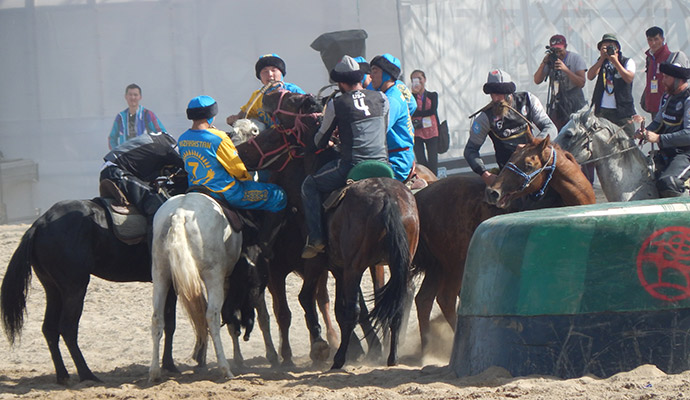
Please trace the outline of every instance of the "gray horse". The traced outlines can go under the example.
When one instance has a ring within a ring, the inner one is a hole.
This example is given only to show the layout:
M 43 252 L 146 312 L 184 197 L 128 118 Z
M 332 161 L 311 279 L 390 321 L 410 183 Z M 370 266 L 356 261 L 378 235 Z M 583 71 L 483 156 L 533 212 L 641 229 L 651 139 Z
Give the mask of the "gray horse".
M 659 198 L 653 175 L 650 171 L 646 157 L 634 141 L 627 136 L 623 129 L 603 118 L 596 117 L 593 110 L 585 108 L 571 115 L 571 119 L 561 130 L 555 141 L 562 148 L 572 154 L 580 164 L 593 163 L 604 194 L 608 201 L 626 201 Z

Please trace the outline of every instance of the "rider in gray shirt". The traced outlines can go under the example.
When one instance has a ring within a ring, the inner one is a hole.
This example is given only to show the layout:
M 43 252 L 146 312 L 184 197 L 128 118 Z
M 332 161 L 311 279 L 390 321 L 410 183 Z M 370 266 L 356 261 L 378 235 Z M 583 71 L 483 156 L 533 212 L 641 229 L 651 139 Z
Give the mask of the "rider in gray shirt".
M 487 81 L 482 90 L 491 96 L 492 101 L 475 119 L 472 125 L 469 138 L 464 151 L 464 156 L 475 173 L 479 174 L 488 186 L 496 180 L 496 175 L 487 170 L 480 156 L 479 152 L 488 135 L 493 143 L 499 168 L 503 168 L 518 145 L 527 143 L 526 132 L 532 123 L 539 129 L 539 133 L 533 132 L 533 136 L 542 137 L 557 133 L 556 127 L 546 113 L 542 105 L 536 96 L 527 92 L 515 92 L 516 87 L 507 73 L 500 70 L 494 70 L 489 73 Z

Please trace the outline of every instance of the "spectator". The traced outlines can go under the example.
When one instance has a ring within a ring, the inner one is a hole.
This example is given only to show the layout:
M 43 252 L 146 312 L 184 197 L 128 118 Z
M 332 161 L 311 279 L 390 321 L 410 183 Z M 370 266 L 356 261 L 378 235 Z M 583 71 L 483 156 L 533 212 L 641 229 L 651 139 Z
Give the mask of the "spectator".
M 427 91 L 425 85 L 427 80 L 424 72 L 420 70 L 414 70 L 410 76 L 412 82 L 411 87 L 413 95 L 417 104 L 416 110 L 412 115 L 415 139 L 414 144 L 414 151 L 417 162 L 427 167 L 435 174 L 437 175 L 439 135 L 438 128 L 440 123 L 438 117 L 437 111 L 438 105 L 438 93 Z
M 571 114 L 579 110 L 587 104 L 583 90 L 586 80 L 585 76 L 586 66 L 584 59 L 578 54 L 567 50 L 566 38 L 558 33 L 550 38 L 547 53 L 534 75 L 534 83 L 539 84 L 549 79 L 549 90 L 546 108 L 549 116 L 559 131 L 567 123 Z
M 595 115 L 605 118 L 623 128 L 631 138 L 635 132 L 632 117 L 635 113 L 632 89 L 636 66 L 633 60 L 622 55 L 620 44 L 615 34 L 609 33 L 603 35 L 602 39 L 597 45 L 600 55 L 597 61 L 587 72 L 587 77 L 590 81 L 597 78 L 591 104 L 595 106 Z
M 653 118 L 659 110 L 660 102 L 665 92 L 665 87 L 661 83 L 663 79 L 663 75 L 660 71 L 660 65 L 665 62 L 673 63 L 676 62 L 683 64 L 688 62 L 687 58 L 684 53 L 680 52 L 673 53 L 669 50 L 664 38 L 664 32 L 660 27 L 654 26 L 645 31 L 649 48 L 645 53 L 646 57 L 646 85 L 640 103 L 642 109 L 651 114 Z
M 516 86 L 507 73 L 501 70 L 494 70 L 488 73 L 487 83 L 483 87 L 483 91 L 491 96 L 491 103 L 479 112 L 472 125 L 469 138 L 464 151 L 464 156 L 474 172 L 481 176 L 486 185 L 492 184 L 496 179 L 497 175 L 486 169 L 479 152 L 488 135 L 492 139 L 499 169 L 503 168 L 518 145 L 527 143 L 526 132 L 530 129 L 530 124 L 534 123 L 541 132 L 537 136 L 544 137 L 558 132 L 546 113 L 537 97 L 528 92 L 516 92 Z
M 126 87 L 125 98 L 128 108 L 119 113 L 115 118 L 109 137 L 109 148 L 113 149 L 128 140 L 146 133 L 159 132 L 165 132 L 165 128 L 159 119 L 152 111 L 145 108 L 139 104 L 142 97 L 141 89 L 138 85 L 133 83 Z

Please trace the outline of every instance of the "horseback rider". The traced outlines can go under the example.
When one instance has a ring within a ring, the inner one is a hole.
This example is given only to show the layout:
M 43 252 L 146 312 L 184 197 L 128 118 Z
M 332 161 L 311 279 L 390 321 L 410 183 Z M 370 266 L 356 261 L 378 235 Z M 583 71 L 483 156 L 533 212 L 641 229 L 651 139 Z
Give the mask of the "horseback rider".
M 641 128 L 634 136 L 639 139 L 644 139 L 651 143 L 658 143 L 660 150 L 654 157 L 656 172 L 656 183 L 660 197 L 678 197 L 685 191 L 684 183 L 690 176 L 690 87 L 687 82 L 690 77 L 690 69 L 687 65 L 662 63 L 659 70 L 663 73 L 662 84 L 666 87 L 666 92 L 662 98 L 660 108 L 654 119 L 646 128 Z
M 387 163 L 388 155 L 386 144 L 386 131 L 388 120 L 389 105 L 386 96 L 379 92 L 362 88 L 363 71 L 358 63 L 352 57 L 345 55 L 330 73 L 331 79 L 337 83 L 342 94 L 328 102 L 319 131 L 315 134 L 314 141 L 318 149 L 327 146 L 335 129 L 339 131 L 341 157 L 324 165 L 316 174 L 307 176 L 302 186 L 302 198 L 309 235 L 307 242 L 302 254 L 302 258 L 312 258 L 324 250 L 325 246 L 322 219 L 322 195 L 344 186 L 349 172 L 359 162 L 367 160 L 375 160 Z
M 262 107 L 263 96 L 266 92 L 270 92 L 273 88 L 263 88 L 271 82 L 276 82 L 283 89 L 293 93 L 306 94 L 298 85 L 283 81 L 283 78 L 286 74 L 286 65 L 283 59 L 276 54 L 267 54 L 260 57 L 255 64 L 255 71 L 257 79 L 259 79 L 264 87 L 260 88 L 253 92 L 247 104 L 241 107 L 238 114 L 228 116 L 226 119 L 227 125 L 233 125 L 236 120 L 243 118 L 254 119 L 259 121 L 268 127 L 274 126 L 270 115 L 265 112 Z
M 411 115 L 416 109 L 416 102 L 408 88 L 398 80 L 401 72 L 401 64 L 399 60 L 390 54 L 385 54 L 374 57 L 370 63 L 372 80 L 371 85 L 373 89 L 385 93 L 390 105 L 387 136 L 388 158 L 393 168 L 395 179 L 404 182 L 412 172 L 414 164 L 414 129 L 412 123 Z
M 231 206 L 242 209 L 255 209 L 276 212 L 285 208 L 286 202 L 286 194 L 279 186 L 267 183 L 255 182 L 239 157 L 232 141 L 225 132 L 219 130 L 211 125 L 218 110 L 217 102 L 209 96 L 197 96 L 190 101 L 186 110 L 187 118 L 193 121 L 192 127 L 180 136 L 178 145 L 188 176 L 189 186 L 198 185 L 203 186 L 212 192 L 216 197 L 225 199 Z
M 529 92 L 516 92 L 516 86 L 509 75 L 500 68 L 489 72 L 487 82 L 483 87 L 483 93 L 491 95 L 491 102 L 477 113 L 472 125 L 469 139 L 464 150 L 464 156 L 473 171 L 481 176 L 487 186 L 492 184 L 496 180 L 497 175 L 486 169 L 479 152 L 488 134 L 494 145 L 496 160 L 500 170 L 506 164 L 518 145 L 527 143 L 527 133 L 533 123 L 540 131 L 537 137 L 545 137 L 551 134 L 557 135 L 556 127 L 546 113 L 539 99 Z
M 114 182 L 130 203 L 146 216 L 150 226 L 156 211 L 167 199 L 153 188 L 152 184 L 160 175 L 163 168 L 167 166 L 172 166 L 183 170 L 184 164 L 181 157 L 175 149 L 176 145 L 175 139 L 165 132 L 147 132 L 121 144 L 109 152 L 104 158 L 105 162 L 100 174 L 100 181 L 107 180 Z

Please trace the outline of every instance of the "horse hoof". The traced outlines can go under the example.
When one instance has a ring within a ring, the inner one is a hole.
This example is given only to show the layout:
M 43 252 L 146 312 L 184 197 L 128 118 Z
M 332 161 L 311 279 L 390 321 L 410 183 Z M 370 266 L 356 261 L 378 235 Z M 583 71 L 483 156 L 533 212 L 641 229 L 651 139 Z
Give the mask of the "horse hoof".
M 173 374 L 181 374 L 181 371 L 176 367 L 174 363 L 170 364 L 168 364 L 164 363 L 162 367 L 165 370 Z
M 285 359 L 284 361 L 283 359 L 282 366 L 285 367 L 289 367 L 287 368 L 295 367 L 295 365 L 292 359 Z
M 327 360 L 330 355 L 330 348 L 327 342 L 323 341 L 324 340 L 320 340 L 313 343 L 311 347 L 310 356 L 311 360 L 315 362 L 322 362 Z
M 161 381 L 161 374 L 160 370 L 155 372 L 150 372 L 149 379 L 149 383 L 156 383 Z

